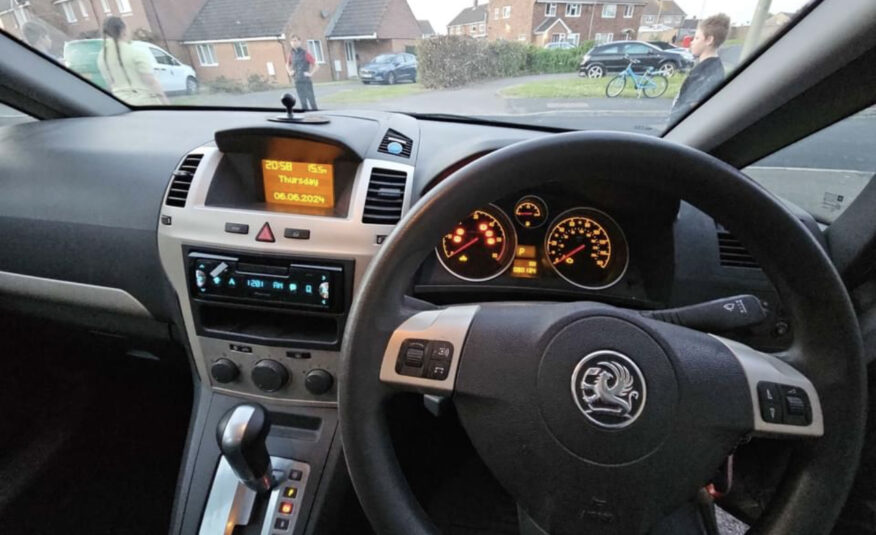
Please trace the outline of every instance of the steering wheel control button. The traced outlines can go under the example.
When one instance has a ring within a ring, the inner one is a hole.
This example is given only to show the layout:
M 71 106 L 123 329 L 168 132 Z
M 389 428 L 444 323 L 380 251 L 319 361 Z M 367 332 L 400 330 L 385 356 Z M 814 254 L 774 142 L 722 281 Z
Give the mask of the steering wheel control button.
M 290 523 L 288 518 L 276 518 L 274 525 L 274 529 L 284 531 L 288 529 Z
M 441 340 L 407 339 L 402 343 L 396 365 L 396 372 L 403 375 L 442 381 L 448 377 L 453 357 L 453 346 L 450 342 Z
M 600 427 L 607 428 L 622 428 L 631 424 L 639 417 L 645 404 L 646 394 L 646 383 L 641 371 L 635 363 L 626 355 L 610 350 L 600 350 L 587 355 L 577 364 L 572 374 L 572 395 L 578 407 L 588 420 Z
M 289 374 L 285 367 L 277 361 L 266 359 L 258 362 L 252 370 L 251 375 L 254 384 L 261 390 L 267 392 L 275 392 L 284 387 L 289 380 Z
M 273 243 L 276 241 L 272 230 L 269 223 L 267 221 L 261 228 L 256 237 L 256 241 L 261 242 L 269 243 Z
M 333 384 L 333 376 L 328 371 L 321 369 L 315 369 L 308 372 L 305 376 L 305 387 L 312 395 L 321 395 L 329 392 Z
M 240 223 L 226 222 L 225 225 L 225 232 L 228 233 L 245 235 L 249 233 L 249 225 Z
M 810 424 L 812 420 L 811 407 L 808 396 L 805 391 L 801 388 L 786 385 L 782 385 L 781 390 L 784 400 L 784 417 L 782 423 L 788 425 L 805 426 Z
M 757 385 L 760 410 L 762 419 L 768 423 L 782 423 L 783 418 L 782 403 L 782 395 L 778 385 L 773 383 L 765 382 L 761 382 Z
M 289 480 L 296 481 L 300 481 L 302 478 L 303 473 L 301 470 L 297 469 L 292 469 L 289 473 Z
M 284 231 L 284 237 L 288 239 L 305 240 L 310 240 L 310 229 L 302 229 L 286 228 Z
M 211 367 L 211 375 L 215 381 L 221 384 L 227 384 L 236 380 L 239 374 L 239 370 L 236 364 L 230 360 L 225 358 L 221 358 L 216 360 Z
M 287 487 L 284 491 L 283 497 L 293 499 L 297 496 L 297 487 Z

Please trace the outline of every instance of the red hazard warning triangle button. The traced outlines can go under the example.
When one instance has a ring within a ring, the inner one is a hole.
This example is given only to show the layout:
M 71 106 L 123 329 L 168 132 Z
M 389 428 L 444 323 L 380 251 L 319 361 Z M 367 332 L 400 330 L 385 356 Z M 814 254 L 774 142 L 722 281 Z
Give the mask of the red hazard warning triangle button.
M 263 242 L 268 242 L 272 243 L 276 241 L 270 225 L 266 222 L 258 233 L 256 237 L 256 241 Z

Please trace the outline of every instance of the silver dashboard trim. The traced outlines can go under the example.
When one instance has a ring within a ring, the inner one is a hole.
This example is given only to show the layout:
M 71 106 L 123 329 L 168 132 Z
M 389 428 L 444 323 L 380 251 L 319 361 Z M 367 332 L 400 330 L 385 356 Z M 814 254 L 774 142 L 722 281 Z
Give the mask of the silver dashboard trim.
M 188 291 L 186 261 L 182 253 L 185 247 L 225 250 L 242 254 L 278 254 L 330 260 L 352 260 L 356 263 L 353 275 L 353 294 L 370 262 L 381 246 L 376 237 L 389 235 L 396 226 L 361 223 L 372 169 L 381 168 L 406 172 L 407 180 L 403 205 L 403 215 L 411 208 L 413 194 L 414 166 L 376 159 L 365 159 L 355 174 L 347 216 L 342 218 L 310 216 L 257 210 L 206 206 L 205 202 L 212 179 L 224 155 L 215 146 L 206 145 L 193 150 L 188 154 L 203 154 L 203 159 L 194 175 L 185 208 L 162 205 L 160 215 L 171 217 L 172 225 L 158 224 L 158 247 L 163 269 L 178 296 L 186 332 L 199 376 L 217 391 L 230 392 L 256 400 L 270 399 L 282 403 L 327 404 L 331 402 L 272 397 L 253 391 L 243 391 L 232 386 L 214 384 L 209 373 L 209 359 L 196 332 Z M 310 240 L 296 240 L 283 238 L 283 228 L 306 228 L 311 230 Z M 276 243 L 255 242 L 256 234 L 265 222 L 269 222 L 276 236 Z M 250 231 L 247 235 L 225 233 L 224 226 L 227 221 L 249 225 Z M 288 349 L 303 349 L 291 345 Z
M 753 408 L 754 429 L 756 434 L 769 435 L 783 435 L 803 437 L 821 437 L 824 433 L 823 415 L 818 394 L 811 382 L 800 372 L 790 365 L 774 356 L 760 352 L 746 345 L 714 335 L 709 335 L 723 344 L 732 352 L 742 367 L 747 379 Z M 813 420 L 809 426 L 788 425 L 765 422 L 761 415 L 757 387 L 758 383 L 763 381 L 802 388 L 809 398 Z
M 81 306 L 98 309 L 113 313 L 152 319 L 152 315 L 140 301 L 122 289 L 33 276 L 9 272 L 0 271 L 0 295 L 9 295 L 41 300 L 64 305 Z

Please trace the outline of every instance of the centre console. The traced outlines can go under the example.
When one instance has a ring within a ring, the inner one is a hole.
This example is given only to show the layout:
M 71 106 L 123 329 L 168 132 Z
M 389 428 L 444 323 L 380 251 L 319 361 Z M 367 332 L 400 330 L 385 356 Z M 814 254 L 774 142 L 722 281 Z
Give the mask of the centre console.
M 261 511 L 262 518 L 272 518 L 266 533 L 305 533 L 313 529 L 309 514 L 320 507 L 315 491 L 322 478 L 334 479 L 333 470 L 343 471 L 343 462 L 331 464 L 332 451 L 339 451 L 336 415 L 338 359 L 347 318 L 359 281 L 382 243 L 411 204 L 415 149 L 392 155 L 380 148 L 387 131 L 416 133 L 416 121 L 404 116 L 377 121 L 337 116 L 329 126 L 261 125 L 216 133 L 215 141 L 194 149 L 182 159 L 170 180 L 158 223 L 158 242 L 162 265 L 178 300 L 187 343 L 200 381 L 202 404 L 193 425 L 174 526 L 177 532 L 202 531 L 208 511 L 234 509 L 225 496 L 238 496 L 225 459 L 215 445 L 214 430 L 220 415 L 239 403 L 257 403 L 267 408 L 275 424 L 266 441 L 270 455 L 286 469 L 306 467 L 307 481 L 293 485 L 302 497 L 280 496 L 266 503 L 266 508 L 293 507 L 295 517 L 280 510 Z

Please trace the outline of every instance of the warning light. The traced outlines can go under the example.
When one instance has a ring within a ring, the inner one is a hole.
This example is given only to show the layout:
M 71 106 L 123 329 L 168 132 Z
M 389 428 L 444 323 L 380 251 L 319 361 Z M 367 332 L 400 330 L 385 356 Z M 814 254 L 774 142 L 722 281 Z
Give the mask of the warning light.
M 459 261 L 462 263 L 464 263 L 468 262 L 468 257 L 465 255 L 463 255 L 459 257 Z
M 519 258 L 532 259 L 536 258 L 536 247 L 532 245 L 518 245 L 516 252 L 516 257 Z
M 565 259 L 565 263 L 570 265 L 574 264 L 574 259 L 571 257 L 569 257 Z
M 289 515 L 292 514 L 293 510 L 293 503 L 291 502 L 282 502 L 279 510 L 281 514 Z

